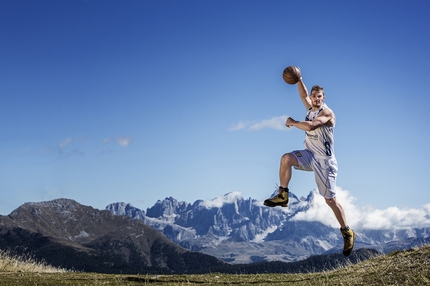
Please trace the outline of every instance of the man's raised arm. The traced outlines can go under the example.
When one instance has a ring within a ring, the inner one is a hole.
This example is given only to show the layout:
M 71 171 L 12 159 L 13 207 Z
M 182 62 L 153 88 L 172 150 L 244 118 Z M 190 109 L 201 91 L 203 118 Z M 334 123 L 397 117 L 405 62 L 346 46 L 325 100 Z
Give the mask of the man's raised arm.
M 302 78 L 301 77 L 298 83 L 297 82 L 298 90 L 299 94 L 302 101 L 306 109 L 309 109 L 311 106 L 311 101 L 309 97 L 308 96 L 308 91 L 304 83 Z

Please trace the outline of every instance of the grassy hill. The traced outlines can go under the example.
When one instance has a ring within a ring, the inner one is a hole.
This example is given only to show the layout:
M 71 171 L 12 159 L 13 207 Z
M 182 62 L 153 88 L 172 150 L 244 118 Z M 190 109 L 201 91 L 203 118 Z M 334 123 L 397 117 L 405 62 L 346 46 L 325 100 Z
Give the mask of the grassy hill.
M 12 257 L 0 252 L 0 285 L 179 285 L 308 285 L 395 285 L 430 285 L 430 244 L 405 251 L 398 251 L 372 258 L 363 262 L 334 270 L 325 272 L 302 274 L 256 274 L 252 275 L 236 274 L 219 274 L 215 273 L 202 275 L 122 275 L 69 272 L 62 269 L 56 269 L 47 265 L 35 263 L 28 259 L 23 259 Z

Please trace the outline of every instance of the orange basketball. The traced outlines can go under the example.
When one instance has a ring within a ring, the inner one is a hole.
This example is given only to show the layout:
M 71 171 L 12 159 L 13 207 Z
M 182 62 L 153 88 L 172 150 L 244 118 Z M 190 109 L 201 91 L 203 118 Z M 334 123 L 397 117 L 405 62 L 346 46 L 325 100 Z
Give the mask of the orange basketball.
M 286 83 L 291 84 L 295 84 L 300 80 L 301 76 L 301 72 L 299 67 L 295 66 L 289 66 L 283 70 L 283 78 Z

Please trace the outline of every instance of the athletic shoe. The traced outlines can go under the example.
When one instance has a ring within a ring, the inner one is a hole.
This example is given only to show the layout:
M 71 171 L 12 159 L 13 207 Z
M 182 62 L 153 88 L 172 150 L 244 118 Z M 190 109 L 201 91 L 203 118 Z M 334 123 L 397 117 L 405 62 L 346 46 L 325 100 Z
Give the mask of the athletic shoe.
M 278 194 L 271 198 L 264 201 L 264 205 L 270 207 L 277 207 L 275 206 L 287 207 L 288 205 L 288 188 L 279 187 L 278 190 Z
M 356 233 L 351 229 L 350 229 L 348 225 L 345 229 L 340 228 L 341 232 L 341 233 L 344 239 L 344 244 L 343 255 L 345 256 L 349 256 L 351 253 L 353 249 L 355 240 L 356 238 Z

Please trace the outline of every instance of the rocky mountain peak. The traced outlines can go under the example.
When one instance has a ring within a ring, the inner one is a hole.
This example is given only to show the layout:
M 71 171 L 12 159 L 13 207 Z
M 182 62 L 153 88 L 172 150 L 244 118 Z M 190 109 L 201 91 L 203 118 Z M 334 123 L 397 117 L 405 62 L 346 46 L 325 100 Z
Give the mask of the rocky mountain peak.
M 28 212 L 35 214 L 42 214 L 43 210 L 50 211 L 48 212 L 59 214 L 66 212 L 74 212 L 79 205 L 76 201 L 69 199 L 61 198 L 50 201 L 38 202 L 29 202 L 22 205 L 11 213 L 9 216 L 13 218 L 23 214 L 28 214 Z
M 159 201 L 141 218 L 150 226 L 163 232 L 169 239 L 186 248 L 206 253 L 234 263 L 248 263 L 254 261 L 257 256 L 259 260 L 279 260 L 289 262 L 332 251 L 340 251 L 343 244 L 339 229 L 328 226 L 318 221 L 305 220 L 305 214 L 310 208 L 315 206 L 315 200 L 319 199 L 317 191 L 313 191 L 306 197 L 299 198 L 290 191 L 288 208 L 270 208 L 265 206 L 259 201 L 250 198 L 244 199 L 239 192 L 229 193 L 210 200 L 198 200 L 191 204 L 180 202 L 171 197 Z M 367 231 L 358 233 L 357 247 L 371 245 L 379 251 L 384 252 L 381 245 L 393 241 L 393 234 L 381 231 Z M 115 203 L 106 207 L 118 215 L 126 215 Z M 424 231 L 414 230 L 408 232 L 411 237 L 424 237 Z M 402 232 L 396 232 L 396 238 L 405 237 Z M 135 208 L 132 213 L 143 212 Z M 396 246 L 386 246 L 390 249 Z
M 97 271 L 119 273 L 141 273 L 149 270 L 156 271 L 159 267 L 161 272 L 167 272 L 171 271 L 184 272 L 208 266 L 197 262 L 203 260 L 209 265 L 223 265 L 221 261 L 213 257 L 199 253 L 193 253 L 175 244 L 158 231 L 148 226 L 141 219 L 135 219 L 125 216 L 117 216 L 108 210 L 99 210 L 92 207 L 82 205 L 73 200 L 63 199 L 52 200 L 52 201 L 33 203 L 26 203 L 15 210 L 8 216 L 0 216 L 0 248 L 30 253 L 37 258 L 43 259 L 52 265 L 66 268 L 89 271 Z M 138 211 L 129 204 L 116 203 L 116 210 L 140 217 L 144 216 L 144 212 Z M 196 263 L 184 263 L 190 259 Z
M 180 202 L 172 197 L 168 197 L 163 200 L 158 200 L 154 206 L 150 208 L 147 209 L 147 215 L 150 217 L 159 218 L 163 218 L 169 220 L 177 213 L 179 213 L 187 210 L 189 206 L 189 204 L 185 202 Z

